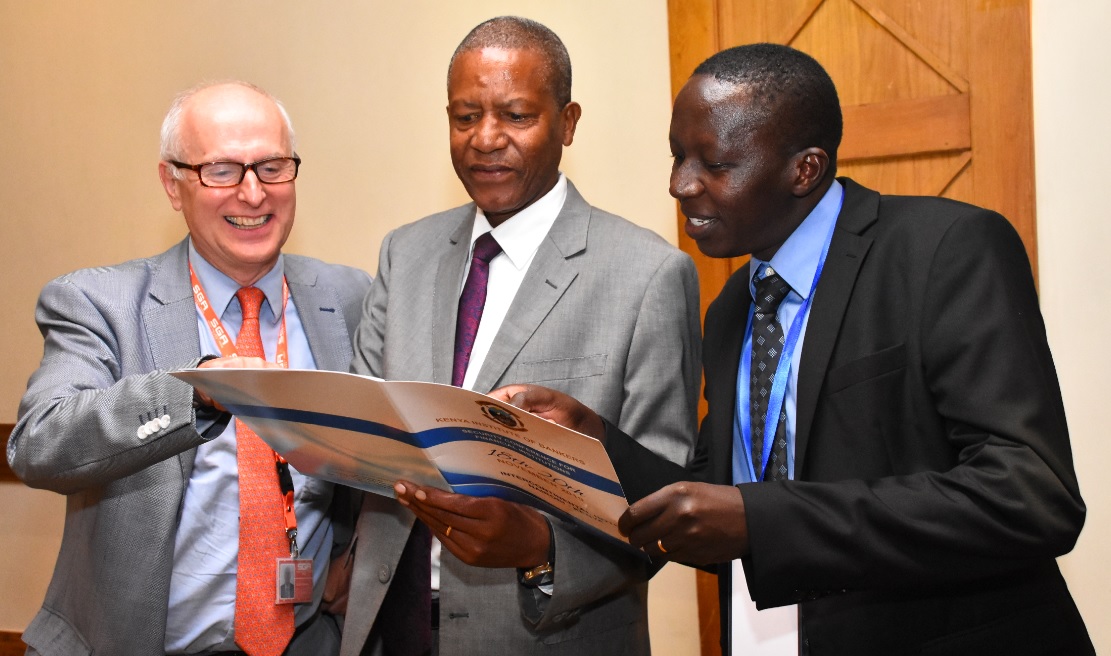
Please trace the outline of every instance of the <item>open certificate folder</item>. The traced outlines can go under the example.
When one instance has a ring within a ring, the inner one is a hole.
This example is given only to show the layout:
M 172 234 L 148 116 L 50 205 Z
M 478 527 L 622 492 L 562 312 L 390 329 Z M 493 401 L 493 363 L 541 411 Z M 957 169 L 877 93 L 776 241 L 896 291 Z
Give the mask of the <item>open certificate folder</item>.
M 393 497 L 393 485 L 398 479 L 474 496 L 494 496 L 536 507 L 601 532 L 627 544 L 617 529 L 617 519 L 629 507 L 608 455 L 599 441 L 478 393 L 447 385 L 419 382 L 386 381 L 347 373 L 309 370 L 216 368 L 177 371 L 172 374 L 219 401 L 303 474 Z

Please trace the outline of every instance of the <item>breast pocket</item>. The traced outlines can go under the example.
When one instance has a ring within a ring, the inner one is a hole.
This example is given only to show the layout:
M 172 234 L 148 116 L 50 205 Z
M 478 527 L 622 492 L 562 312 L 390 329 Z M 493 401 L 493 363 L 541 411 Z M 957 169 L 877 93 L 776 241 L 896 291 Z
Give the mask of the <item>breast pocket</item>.
M 901 370 L 906 366 L 906 349 L 905 344 L 899 344 L 857 359 L 831 370 L 827 376 L 826 389 L 826 394 L 832 395 L 858 384 Z
M 570 358 L 562 358 L 518 363 L 516 377 L 520 382 L 540 383 L 551 381 L 585 378 L 602 375 L 606 371 L 607 354 L 598 354 L 589 356 Z
M 812 437 L 807 448 L 808 476 L 815 480 L 841 480 L 847 478 L 871 478 L 890 474 L 899 471 L 899 463 L 903 462 L 902 400 L 903 380 L 907 364 L 906 346 L 901 344 L 862 357 L 832 369 L 827 376 L 817 411 Z

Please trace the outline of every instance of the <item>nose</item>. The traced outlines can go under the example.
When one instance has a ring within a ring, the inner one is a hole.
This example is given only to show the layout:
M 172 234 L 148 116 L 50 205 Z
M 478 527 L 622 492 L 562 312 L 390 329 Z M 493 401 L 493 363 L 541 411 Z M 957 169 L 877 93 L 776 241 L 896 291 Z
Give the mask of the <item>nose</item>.
M 506 133 L 501 123 L 496 116 L 486 114 L 475 124 L 470 143 L 472 148 L 484 153 L 489 153 L 504 148 L 506 144 Z
M 266 194 L 264 186 L 259 180 L 254 171 L 250 169 L 246 171 L 244 178 L 237 188 L 237 196 L 239 200 L 253 207 L 259 206 L 265 198 Z
M 672 197 L 680 200 L 696 196 L 702 192 L 702 186 L 697 177 L 686 162 L 681 162 L 673 167 L 670 178 L 669 188 L 669 192 Z

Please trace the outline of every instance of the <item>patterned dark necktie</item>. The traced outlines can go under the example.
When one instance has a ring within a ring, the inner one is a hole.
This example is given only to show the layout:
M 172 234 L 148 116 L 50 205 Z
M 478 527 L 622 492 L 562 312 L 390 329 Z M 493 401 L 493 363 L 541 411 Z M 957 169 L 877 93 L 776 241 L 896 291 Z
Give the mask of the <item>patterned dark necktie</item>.
M 752 458 L 757 480 L 785 480 L 788 476 L 786 445 L 785 410 L 783 406 L 773 410 L 780 413 L 774 436 L 774 441 L 768 461 L 766 476 L 761 470 L 765 424 L 772 384 L 785 340 L 784 332 L 776 317 L 777 308 L 792 288 L 768 265 L 763 271 L 763 277 L 755 281 L 755 307 L 752 325 L 752 352 L 750 394 L 750 404 L 752 443 Z
M 487 294 L 487 286 L 489 275 L 489 263 L 502 249 L 493 237 L 491 233 L 487 232 L 479 237 L 475 243 L 469 273 L 460 297 L 457 316 L 457 324 L 452 379 L 452 385 L 461 387 L 465 377 L 473 345 L 481 319 Z

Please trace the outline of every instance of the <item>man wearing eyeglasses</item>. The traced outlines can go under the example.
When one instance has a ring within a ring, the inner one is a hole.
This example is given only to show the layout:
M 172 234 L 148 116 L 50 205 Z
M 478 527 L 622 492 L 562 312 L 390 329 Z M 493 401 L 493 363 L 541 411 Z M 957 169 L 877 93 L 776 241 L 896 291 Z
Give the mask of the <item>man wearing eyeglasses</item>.
M 333 486 L 285 469 L 260 439 L 165 372 L 184 367 L 241 365 L 247 358 L 202 359 L 202 354 L 252 356 L 287 362 L 289 367 L 346 370 L 352 357 L 351 338 L 370 279 L 363 271 L 280 252 L 294 223 L 298 166 L 292 126 L 282 105 L 262 89 L 234 81 L 187 90 L 174 101 L 164 121 L 159 176 L 173 207 L 183 213 L 190 235 L 165 253 L 112 267 L 80 270 L 46 285 L 35 315 L 45 339 L 43 360 L 29 382 L 8 447 L 10 466 L 27 484 L 67 495 L 66 532 L 44 606 L 22 636 L 32 654 L 332 654 L 339 648 L 336 621 L 319 609 L 333 538 Z M 278 572 L 294 571 L 293 594 L 280 594 Z M 285 513 L 284 492 L 292 486 L 293 513 Z

